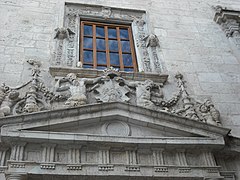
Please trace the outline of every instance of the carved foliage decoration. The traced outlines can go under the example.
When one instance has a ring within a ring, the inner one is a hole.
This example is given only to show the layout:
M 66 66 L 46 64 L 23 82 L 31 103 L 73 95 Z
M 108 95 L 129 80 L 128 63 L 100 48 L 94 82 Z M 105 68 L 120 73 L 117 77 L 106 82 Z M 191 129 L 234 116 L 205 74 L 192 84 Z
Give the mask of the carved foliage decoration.
M 32 64 L 32 70 L 31 79 L 23 84 L 17 87 L 10 87 L 5 84 L 4 83 L 0 89 L 0 117 L 2 117 L 13 114 L 15 115 L 17 114 L 28 113 L 37 112 L 43 110 L 50 109 L 50 102 L 56 99 L 58 99 L 58 97 L 46 87 L 43 81 L 40 77 L 41 72 L 39 68 L 40 68 L 41 64 L 39 61 L 33 60 L 29 60 L 27 61 L 31 66 Z
M 33 60 L 27 62 L 33 66 L 31 78 L 29 81 L 18 87 L 13 88 L 9 87 L 4 84 L 0 89 L 0 113 L 1 117 L 14 114 L 32 113 L 44 110 L 49 110 L 59 108 L 63 108 L 80 106 L 92 103 L 113 102 L 122 102 L 131 104 L 158 111 L 164 111 L 195 120 L 216 125 L 221 125 L 220 120 L 220 113 L 214 106 L 212 102 L 208 99 L 203 102 L 200 102 L 192 98 L 187 91 L 185 82 L 181 74 L 177 74 L 175 77 L 177 81 L 177 92 L 169 99 L 164 98 L 163 91 L 163 84 L 156 83 L 149 79 L 138 81 L 127 80 L 121 77 L 121 72 L 111 67 L 104 70 L 101 76 L 93 78 L 79 78 L 77 74 L 70 73 L 65 77 L 58 78 L 54 87 L 54 91 L 50 91 L 45 85 L 45 82 L 40 77 L 40 68 L 41 64 L 37 61 Z

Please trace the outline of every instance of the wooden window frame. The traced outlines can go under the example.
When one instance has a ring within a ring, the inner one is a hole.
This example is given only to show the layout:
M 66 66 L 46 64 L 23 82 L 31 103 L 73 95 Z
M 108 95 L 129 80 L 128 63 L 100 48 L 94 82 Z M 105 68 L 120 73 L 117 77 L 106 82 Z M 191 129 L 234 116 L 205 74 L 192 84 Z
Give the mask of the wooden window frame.
M 83 21 L 85 20 L 81 21 L 80 32 L 80 60 L 83 66 L 86 65 L 92 65 L 95 70 L 98 66 L 107 67 L 113 66 L 113 67 L 117 68 L 121 71 L 124 71 L 124 67 L 125 68 L 133 69 L 132 72 L 137 72 L 138 70 L 136 57 L 134 44 L 133 40 L 133 36 L 132 32 L 131 25 L 113 24 L 107 23 L 103 23 L 91 21 Z M 85 64 L 83 56 L 84 50 L 88 50 L 93 52 L 93 63 L 86 63 Z M 118 52 L 119 56 L 119 67 L 118 65 L 114 65 L 110 63 L 110 52 Z M 106 54 L 106 64 L 97 64 L 97 52 L 105 52 Z M 132 66 L 124 66 L 124 64 L 122 54 L 131 54 L 132 62 Z M 84 48 L 84 37 L 89 37 L 93 38 L 93 48 L 91 49 Z M 109 48 L 109 40 L 117 40 L 118 42 L 118 51 L 110 51 Z M 124 41 L 129 41 L 130 45 L 130 52 L 123 52 L 121 46 L 121 40 Z M 105 41 L 105 50 L 97 50 L 97 46 L 96 39 L 104 39 Z M 105 28 L 104 29 L 105 37 L 97 37 L 96 34 L 96 26 L 100 26 Z M 91 25 L 92 27 L 92 36 L 90 36 L 84 35 L 84 25 Z M 117 38 L 109 38 L 108 33 L 108 28 L 115 28 L 117 33 Z M 128 39 L 121 38 L 120 35 L 120 31 L 121 27 L 123 29 L 127 29 L 128 31 Z

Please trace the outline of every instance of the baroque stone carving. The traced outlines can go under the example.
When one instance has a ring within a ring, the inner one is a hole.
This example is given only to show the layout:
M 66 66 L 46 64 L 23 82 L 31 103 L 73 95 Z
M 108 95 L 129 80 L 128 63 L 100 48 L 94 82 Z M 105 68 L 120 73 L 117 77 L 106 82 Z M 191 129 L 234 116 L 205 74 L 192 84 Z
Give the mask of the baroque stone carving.
M 50 102 L 59 98 L 59 97 L 55 96 L 45 85 L 43 81 L 40 77 L 40 72 L 41 74 L 40 68 L 41 64 L 39 61 L 33 60 L 32 59 L 27 61 L 32 67 L 32 72 L 31 76 L 32 76 L 31 80 L 28 81 L 19 86 L 15 87 L 10 87 L 5 84 L 4 83 L 0 89 L 0 117 L 1 117 L 13 114 L 16 115 L 16 114 L 29 113 L 35 112 L 43 110 L 50 109 Z
M 102 78 L 103 77 L 101 77 L 94 79 L 82 78 L 78 79 L 75 73 L 69 73 L 67 76 L 58 80 L 55 86 L 56 91 L 59 92 L 69 90 L 70 92 L 70 96 L 65 103 L 65 105 L 72 107 L 78 106 L 82 105 L 87 104 L 87 99 L 86 95 L 87 91 L 86 90 L 86 86 L 87 84 L 91 84 L 93 85 L 99 82 Z M 67 83 L 67 85 L 62 85 L 63 83 Z
M 221 125 L 220 118 L 220 114 L 211 101 L 208 99 L 203 102 L 198 101 L 191 97 L 187 91 L 186 85 L 182 75 L 178 73 L 176 76 L 178 91 L 169 99 L 164 98 L 163 89 L 163 84 L 154 82 L 150 79 L 146 79 L 142 81 L 135 81 L 127 80 L 121 77 L 121 72 L 111 67 L 104 70 L 100 76 L 93 78 L 81 78 L 77 77 L 77 74 L 71 73 L 67 74 L 66 77 L 59 77 L 54 87 L 54 91 L 50 91 L 45 85 L 44 81 L 40 77 L 41 70 L 40 69 L 41 63 L 35 60 L 29 60 L 28 62 L 32 67 L 32 78 L 22 85 L 14 88 L 9 87 L 4 84 L 0 89 L 0 117 L 25 113 L 32 113 L 44 110 L 49 110 L 64 107 L 73 107 L 100 102 L 124 102 L 150 109 L 160 111 L 164 111 L 205 123 L 213 124 L 219 126 Z
M 94 87 L 91 89 L 95 89 L 95 91 L 100 95 L 96 96 L 96 100 L 99 102 L 112 102 L 116 101 L 123 102 L 127 102 L 131 99 L 126 95 L 130 92 L 130 89 L 126 86 L 123 84 L 121 84 L 122 80 L 123 79 L 119 77 L 119 74 L 117 70 L 111 67 L 112 68 L 107 68 L 104 72 L 103 80 L 103 84 L 97 84 L 99 85 Z
M 155 34 L 151 34 L 147 36 L 146 39 L 146 46 L 149 47 L 150 46 L 151 47 L 155 47 L 159 46 L 159 42 L 158 38 Z
M 152 55 L 154 66 L 156 72 L 161 72 L 161 66 L 159 58 L 157 51 L 158 51 L 157 48 L 160 47 L 159 41 L 158 37 L 154 34 L 151 34 L 149 35 L 145 38 L 146 42 L 146 46 L 151 48 L 150 49 Z
M 68 28 L 62 27 L 63 28 L 59 28 L 55 29 L 56 33 L 55 37 L 53 38 L 56 39 L 62 40 L 65 39 L 69 39 L 69 38 L 71 34 L 76 34 Z
M 195 120 L 215 125 L 220 126 L 221 126 L 220 118 L 220 114 L 218 110 L 214 107 L 213 103 L 208 99 L 203 102 L 200 102 L 192 98 L 189 94 L 186 89 L 185 80 L 184 82 L 182 74 L 178 74 L 174 77 L 177 79 L 177 85 L 179 89 L 179 91 L 175 96 L 174 94 L 173 98 L 168 101 L 164 101 L 161 103 L 163 107 L 166 107 L 165 110 L 169 111 L 169 112 L 189 118 Z
M 74 35 L 76 34 L 69 28 L 61 27 L 63 28 L 57 28 L 55 29 L 56 33 L 54 37 L 54 39 L 55 39 L 59 40 L 56 42 L 56 50 L 55 65 L 60 65 L 62 61 L 63 55 L 63 51 L 64 43 L 65 43 L 64 39 L 67 39 L 68 41 L 68 46 L 72 43 Z M 69 53 L 69 50 L 68 51 Z

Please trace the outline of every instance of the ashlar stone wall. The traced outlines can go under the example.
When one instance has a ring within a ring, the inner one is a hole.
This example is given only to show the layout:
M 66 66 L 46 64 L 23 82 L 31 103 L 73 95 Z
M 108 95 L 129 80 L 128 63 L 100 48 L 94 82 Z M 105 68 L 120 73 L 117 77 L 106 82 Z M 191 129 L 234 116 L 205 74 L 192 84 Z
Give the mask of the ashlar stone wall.
M 163 72 L 170 75 L 169 82 L 174 82 L 174 76 L 178 71 L 184 74 L 184 76 L 188 83 L 188 91 L 199 99 L 211 98 L 220 112 L 223 126 L 232 129 L 232 135 L 240 137 L 240 90 L 240 58 L 238 51 L 225 35 L 221 28 L 213 19 L 216 12 L 216 6 L 220 6 L 235 10 L 240 10 L 240 2 L 235 0 L 176 0 L 172 1 L 160 0 L 147 0 L 149 1 L 137 0 L 120 1 L 114 0 L 69 0 L 70 3 L 93 4 L 121 8 L 133 9 L 146 11 L 146 16 L 148 24 L 148 32 L 157 35 L 160 44 L 159 53 Z M 64 0 L 0 0 L 0 62 L 0 83 L 6 82 L 8 85 L 15 86 L 31 78 L 29 74 L 29 65 L 25 62 L 30 59 L 36 59 L 40 61 L 44 70 L 42 74 L 43 78 L 47 79 L 50 75 L 48 71 L 54 56 L 55 40 L 54 42 L 55 29 L 64 25 Z

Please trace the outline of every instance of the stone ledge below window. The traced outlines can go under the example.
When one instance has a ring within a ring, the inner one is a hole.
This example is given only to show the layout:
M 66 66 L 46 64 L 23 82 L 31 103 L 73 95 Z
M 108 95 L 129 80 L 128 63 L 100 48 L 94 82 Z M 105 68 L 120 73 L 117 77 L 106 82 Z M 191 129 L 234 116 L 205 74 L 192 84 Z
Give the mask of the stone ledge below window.
M 54 77 L 59 76 L 63 77 L 70 73 L 74 73 L 77 74 L 78 77 L 90 78 L 94 78 L 102 75 L 104 71 L 100 70 L 93 69 L 75 68 L 57 67 L 50 67 L 49 70 L 50 74 Z M 168 75 L 166 74 L 149 73 L 139 72 L 128 72 L 120 71 L 120 76 L 126 79 L 130 80 L 139 81 L 143 81 L 147 79 L 149 79 L 156 83 L 165 83 L 168 79 Z

